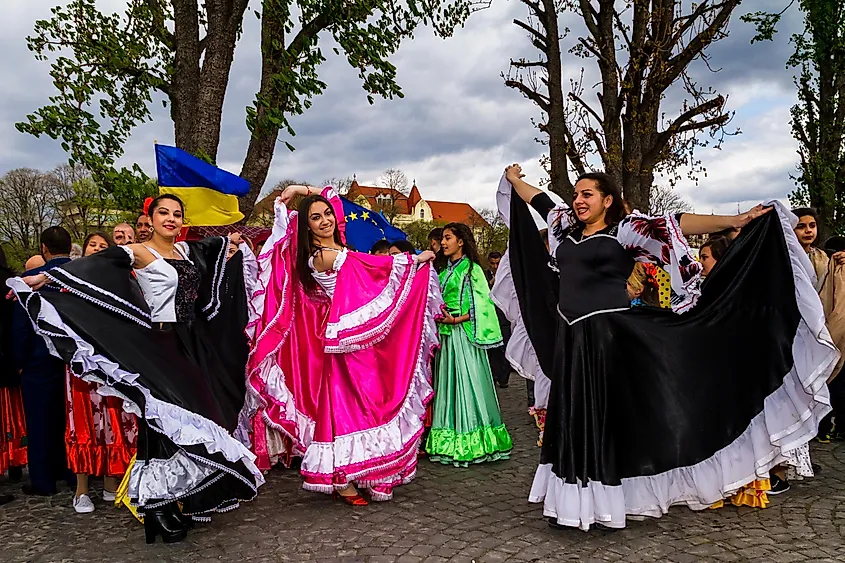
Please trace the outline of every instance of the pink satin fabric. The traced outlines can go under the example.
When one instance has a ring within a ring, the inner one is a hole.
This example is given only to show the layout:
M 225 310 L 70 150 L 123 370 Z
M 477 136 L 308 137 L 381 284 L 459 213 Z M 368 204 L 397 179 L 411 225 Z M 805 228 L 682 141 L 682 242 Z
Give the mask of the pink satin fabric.
M 328 492 L 352 482 L 370 489 L 375 500 L 389 500 L 393 487 L 413 479 L 426 406 L 432 397 L 430 360 L 438 340 L 433 318 L 443 302 L 429 264 L 419 267 L 407 257 L 377 257 L 350 251 L 339 272 L 334 297 L 331 302 L 323 292 L 305 293 L 295 272 L 296 220 L 291 220 L 285 236 L 261 257 L 260 264 L 271 273 L 255 297 L 264 300 L 263 313 L 250 326 L 255 335 L 248 370 L 248 390 L 259 402 L 251 418 L 252 445 L 260 468 L 268 470 L 272 462 L 294 454 L 303 456 L 302 471 L 305 489 Z M 343 327 L 331 338 L 325 338 L 328 324 Z M 336 208 L 341 202 L 335 198 L 332 203 Z

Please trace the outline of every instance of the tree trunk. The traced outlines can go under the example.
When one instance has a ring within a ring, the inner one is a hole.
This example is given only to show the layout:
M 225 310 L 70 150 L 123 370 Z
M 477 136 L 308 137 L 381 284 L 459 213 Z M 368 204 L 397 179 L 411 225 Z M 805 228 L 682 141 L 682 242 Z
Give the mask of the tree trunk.
M 574 190 L 573 184 L 569 177 L 567 158 L 567 140 L 564 128 L 566 118 L 564 110 L 564 101 L 562 87 L 562 64 L 559 37 L 558 15 L 555 5 L 555 0 L 543 0 L 545 16 L 544 26 L 547 32 L 546 67 L 548 75 L 548 91 L 549 107 L 546 128 L 549 139 L 550 161 L 549 173 L 550 177 L 549 189 L 571 204 Z
M 197 140 L 197 150 L 215 162 L 219 145 L 223 106 L 237 39 L 248 2 L 244 0 L 207 0 L 206 5 L 208 24 L 208 30 L 200 79 L 202 83 L 198 93 L 197 107 L 201 109 L 196 117 L 195 132 Z
M 198 4 L 196 0 L 173 0 L 174 30 L 174 70 L 172 77 L 170 100 L 171 104 L 171 116 L 173 120 L 176 146 L 190 153 L 196 153 L 198 147 L 195 118 L 200 108 L 198 104 L 198 96 L 200 89 L 200 57 L 201 53 L 199 35 Z
M 250 182 L 250 192 L 240 198 L 240 211 L 244 214 L 245 220 L 251 216 L 254 206 L 266 180 L 273 157 L 280 128 L 265 121 L 265 108 L 259 104 L 254 127 L 240 176 Z M 284 48 L 272 46 L 275 40 L 280 47 L 285 43 L 285 30 L 278 22 L 277 18 L 269 17 L 265 14 L 262 18 L 262 34 L 261 38 L 262 62 L 261 85 L 258 98 L 265 98 L 270 94 L 272 77 L 281 71 L 284 58 Z

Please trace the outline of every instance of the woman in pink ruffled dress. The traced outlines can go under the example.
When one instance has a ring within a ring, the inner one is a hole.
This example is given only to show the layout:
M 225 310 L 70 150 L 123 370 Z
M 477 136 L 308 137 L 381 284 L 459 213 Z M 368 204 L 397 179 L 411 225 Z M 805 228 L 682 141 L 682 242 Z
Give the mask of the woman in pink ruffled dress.
M 430 361 L 438 341 L 435 320 L 440 314 L 442 303 L 438 279 L 429 263 L 434 254 L 377 256 L 350 251 L 344 244 L 345 225 L 341 200 L 333 190 L 290 185 L 276 201 L 273 233 L 259 256 L 259 280 L 252 297 L 248 333 L 252 344 L 247 370 L 247 399 L 241 418 L 239 438 L 256 452 L 258 466 L 266 471 L 277 462 L 288 464 L 292 457 L 302 457 L 301 471 L 304 489 L 332 494 L 355 506 L 368 504 L 358 489 L 366 489 L 373 501 L 390 500 L 394 488 L 414 478 L 426 407 L 432 396 Z M 286 206 L 294 196 L 305 196 L 297 212 L 289 212 Z

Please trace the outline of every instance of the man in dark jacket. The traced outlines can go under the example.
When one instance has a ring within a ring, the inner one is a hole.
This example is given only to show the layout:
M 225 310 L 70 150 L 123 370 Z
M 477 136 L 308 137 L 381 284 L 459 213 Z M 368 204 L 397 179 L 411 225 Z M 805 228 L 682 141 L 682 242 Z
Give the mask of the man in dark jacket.
M 29 318 L 21 305 L 15 309 L 13 321 L 13 361 L 20 374 L 28 438 L 28 451 L 30 486 L 24 488 L 24 493 L 47 496 L 56 493 L 56 480 L 66 479 L 69 485 L 74 485 L 75 477 L 67 468 L 64 439 L 65 427 L 65 363 L 51 355 L 42 337 L 36 334 Z M 24 277 L 38 274 L 69 262 L 72 243 L 69 233 L 61 227 L 50 227 L 41 234 L 41 253 L 45 261 L 44 265 L 25 272 Z M 50 291 L 55 289 L 45 286 L 41 291 Z

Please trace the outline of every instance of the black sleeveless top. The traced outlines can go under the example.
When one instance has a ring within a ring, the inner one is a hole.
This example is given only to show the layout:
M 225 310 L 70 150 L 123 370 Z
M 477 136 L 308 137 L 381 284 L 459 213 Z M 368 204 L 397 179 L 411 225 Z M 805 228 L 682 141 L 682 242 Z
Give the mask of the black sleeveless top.
M 626 285 L 635 263 L 631 253 L 620 245 L 615 236 L 615 227 L 610 227 L 587 237 L 581 238 L 581 228 L 571 231 L 557 247 L 556 258 L 560 274 L 559 299 L 558 310 L 562 317 L 570 324 L 599 313 L 630 309 L 631 304 Z
M 558 311 L 567 322 L 571 324 L 596 314 L 625 310 L 631 307 L 626 285 L 635 263 L 632 253 L 621 245 L 617 239 L 617 226 L 611 226 L 584 238 L 581 226 L 557 229 L 549 235 L 558 237 L 559 241 L 554 258 L 560 273 Z M 539 194 L 531 200 L 531 205 L 545 218 L 555 206 L 547 194 Z

